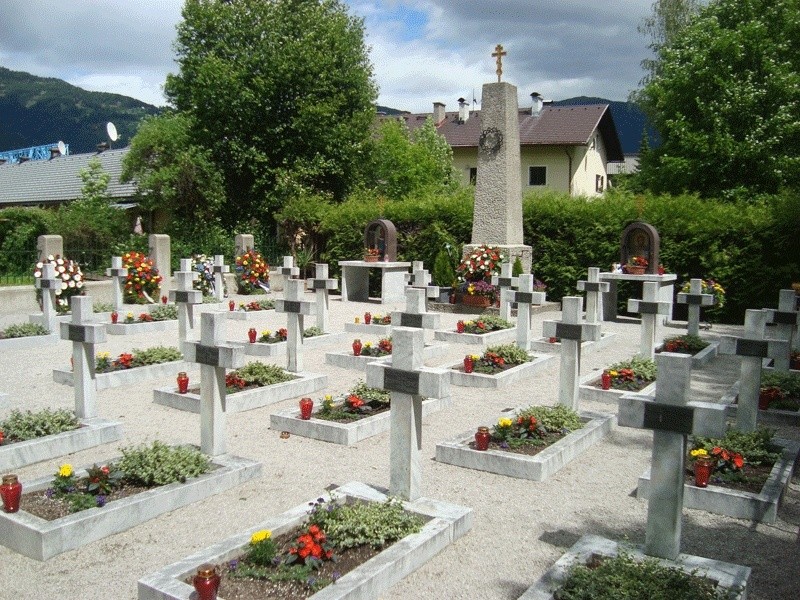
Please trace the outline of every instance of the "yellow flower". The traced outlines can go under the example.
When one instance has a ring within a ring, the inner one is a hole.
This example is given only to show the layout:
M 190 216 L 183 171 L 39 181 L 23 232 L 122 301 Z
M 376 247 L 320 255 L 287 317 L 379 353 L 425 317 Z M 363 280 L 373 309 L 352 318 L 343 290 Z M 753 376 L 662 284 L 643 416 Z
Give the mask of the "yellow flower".
M 73 473 L 73 468 L 70 464 L 66 463 L 60 467 L 58 475 L 61 477 L 70 477 Z
M 480 360 L 480 356 L 478 355 L 472 354 L 474 355 L 470 355 L 470 358 L 474 361 L 478 361 Z
M 707 451 L 703 448 L 699 448 L 699 449 L 692 450 L 690 453 L 692 457 L 697 458 L 707 457 L 708 455 Z
M 505 417 L 498 419 L 498 426 L 502 428 L 506 427 L 510 427 L 512 424 L 512 420 L 509 418 Z
M 131 318 L 132 319 L 134 315 L 133 314 L 132 312 L 128 312 L 126 315 L 127 318 Z
M 269 330 L 263 330 L 261 333 L 262 336 L 268 337 L 271 335 L 271 331 Z
M 327 394 L 324 396 L 324 400 L 326 401 L 330 401 L 332 400 L 332 396 L 331 394 Z
M 105 360 L 110 358 L 110 352 L 106 351 L 104 352 L 98 352 L 96 356 L 97 360 Z
M 256 544 L 263 541 L 271 538 L 271 531 L 267 530 L 260 530 L 251 535 L 251 544 Z
M 615 370 L 611 370 L 608 372 L 610 377 L 616 377 L 618 374 L 619 373 Z
M 373 345 L 372 344 L 371 342 L 367 342 L 363 345 L 367 348 L 369 348 Z

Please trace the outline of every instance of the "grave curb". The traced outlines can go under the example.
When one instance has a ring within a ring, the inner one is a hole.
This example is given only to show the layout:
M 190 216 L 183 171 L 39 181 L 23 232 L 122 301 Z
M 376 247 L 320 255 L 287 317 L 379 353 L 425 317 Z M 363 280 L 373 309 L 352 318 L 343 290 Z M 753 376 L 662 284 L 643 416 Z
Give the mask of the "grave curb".
M 38 348 L 53 345 L 61 340 L 60 333 L 56 332 L 43 335 L 25 336 L 24 337 L 0 339 L 0 350 L 14 350 Z
M 226 413 L 231 414 L 265 407 L 291 398 L 314 393 L 323 389 L 327 386 L 328 375 L 302 371 L 297 373 L 289 373 L 295 376 L 293 380 L 243 391 L 227 395 L 225 401 Z M 200 394 L 189 393 L 179 394 L 174 386 L 158 388 L 153 390 L 153 403 L 193 413 L 200 414 L 201 407 Z
M 467 533 L 472 527 L 473 509 L 428 498 L 420 498 L 412 502 L 403 502 L 405 510 L 431 518 L 421 531 L 403 538 L 368 561 L 310 597 L 309 600 L 367 600 L 376 597 L 432 559 L 435 555 Z M 188 600 L 195 597 L 193 587 L 182 580 L 194 574 L 199 565 L 205 563 L 215 564 L 229 560 L 241 554 L 249 543 L 251 535 L 256 531 L 267 529 L 278 535 L 289 531 L 301 523 L 307 516 L 309 503 L 303 503 L 242 532 L 138 580 L 138 600 Z M 383 502 L 387 498 L 384 494 L 362 483 L 350 482 L 334 490 L 337 494 L 373 502 Z M 321 496 L 327 500 L 330 495 L 326 493 Z
M 326 364 L 349 370 L 354 370 L 366 372 L 368 364 L 375 362 L 386 363 L 391 364 L 391 354 L 379 357 L 365 356 L 355 356 L 350 352 L 328 352 L 324 355 Z M 446 354 L 450 348 L 445 344 L 426 344 L 423 349 L 423 360 L 429 360 L 440 357 Z
M 106 323 L 106 331 L 108 335 L 133 335 L 158 331 L 165 331 L 173 326 L 177 326 L 179 320 L 175 319 L 167 319 L 169 320 L 134 323 Z
M 350 333 L 354 333 L 368 335 L 375 335 L 379 337 L 388 337 L 391 333 L 392 325 L 372 325 L 374 324 L 367 325 L 363 323 L 345 323 L 345 332 Z
M 182 360 L 156 364 L 96 374 L 95 379 L 95 390 L 101 390 L 134 384 L 146 380 L 176 375 L 178 371 L 184 370 L 186 363 Z M 52 373 L 53 381 L 57 383 L 70 386 L 74 386 L 73 372 L 62 369 L 53 369 Z
M 652 396 L 655 392 L 657 380 L 651 383 L 643 389 L 638 391 L 609 389 L 607 391 L 590 384 L 596 381 L 599 382 L 602 371 L 593 371 L 580 378 L 579 387 L 579 399 L 582 401 L 593 401 L 618 405 L 619 398 L 624 395 L 633 393 L 639 395 L 645 395 Z
M 743 492 L 720 487 L 710 484 L 706 489 L 687 484 L 684 485 L 684 507 L 741 519 L 770 524 L 776 522 L 778 509 L 784 493 L 788 486 L 794 471 L 794 466 L 800 453 L 800 442 L 776 438 L 773 442 L 783 447 L 782 455 L 776 462 L 760 493 Z M 639 478 L 636 495 L 640 500 L 649 498 L 650 478 L 650 467 Z
M 596 351 L 608 347 L 613 343 L 618 334 L 613 332 L 601 333 L 601 339 L 597 341 L 588 340 L 581 343 L 581 352 Z M 561 342 L 550 343 L 547 339 L 542 337 L 531 342 L 531 349 L 540 352 L 553 353 L 560 354 Z
M 313 418 L 309 420 L 298 419 L 299 409 L 270 414 L 270 428 L 279 431 L 287 431 L 291 434 L 336 444 L 351 446 L 360 441 L 390 430 L 390 410 L 385 412 L 349 423 L 341 423 Z M 422 417 L 451 406 L 453 401 L 451 396 L 443 398 L 427 398 L 422 403 Z
M 77 429 L 21 442 L 0 446 L 0 471 L 4 472 L 10 470 L 30 465 L 122 439 L 123 435 L 121 423 L 96 417 L 87 419 L 80 419 L 81 427 Z
M 703 340 L 708 342 L 708 346 L 692 356 L 692 369 L 698 369 L 702 368 L 710 363 L 712 359 L 718 355 L 719 343 L 718 341 L 713 341 Z M 663 343 L 656 345 L 655 352 L 659 352 L 663 350 Z
M 238 310 L 231 311 L 226 307 L 225 311 L 228 318 L 232 320 L 243 321 L 250 321 L 255 319 L 259 315 L 266 313 L 276 314 L 274 308 L 270 309 L 264 309 L 256 311 L 244 311 Z
M 764 410 L 759 408 L 757 418 L 759 423 L 778 425 L 783 425 L 796 426 L 800 425 L 800 411 L 792 411 L 773 409 Z M 736 402 L 739 391 L 740 381 L 737 380 L 726 394 L 722 398 L 721 403 L 726 405 L 726 414 L 727 418 L 735 420 L 737 418 L 738 408 Z
M 593 535 L 584 535 L 532 586 L 517 600 L 553 600 L 553 593 L 565 579 L 571 566 L 576 563 L 584 563 L 594 555 L 617 556 L 621 550 L 638 560 L 650 559 L 655 560 L 664 566 L 676 568 L 688 573 L 697 570 L 710 579 L 717 581 L 721 587 L 728 589 L 740 588 L 739 592 L 730 598 L 737 600 L 746 600 L 751 568 L 739 565 L 681 553 L 675 561 L 645 556 L 641 546 L 632 546 Z
M 494 331 L 483 334 L 460 333 L 450 330 L 434 330 L 434 340 L 441 341 L 454 344 L 475 345 L 485 347 L 506 342 L 511 342 L 516 340 L 516 328 L 512 326 L 511 328 Z
M 608 434 L 616 424 L 616 416 L 608 414 L 585 411 L 580 411 L 580 415 L 585 424 L 583 428 L 572 432 L 560 440 L 535 455 L 531 456 L 495 450 L 478 451 L 468 447 L 468 443 L 474 439 L 474 430 L 463 433 L 455 439 L 436 444 L 435 461 L 462 467 L 484 471 L 511 477 L 536 481 L 543 481 L 561 469 Z
M 533 360 L 511 368 L 494 375 L 478 373 L 465 373 L 453 369 L 462 365 L 462 360 L 442 367 L 449 370 L 451 384 L 455 386 L 464 387 L 496 389 L 501 389 L 520 380 L 531 376 L 546 366 L 548 362 L 554 360 L 556 355 L 540 355 L 529 353 Z
M 257 342 L 253 343 L 230 340 L 226 343 L 244 348 L 245 355 L 252 356 L 270 357 L 286 355 L 288 342 L 262 343 Z M 327 333 L 321 335 L 303 338 L 302 346 L 305 348 L 314 348 L 343 341 L 347 335 L 344 331 L 343 332 Z
M 177 482 L 112 502 L 104 507 L 85 510 L 51 521 L 47 521 L 23 511 L 15 513 L 0 513 L 0 543 L 11 550 L 33 559 L 43 561 L 62 553 L 126 530 L 166 513 L 222 492 L 261 475 L 262 466 L 259 462 L 228 455 L 211 458 L 211 463 L 220 466 L 215 470 L 183 483 Z M 52 482 L 52 475 L 22 484 L 27 491 L 36 491 L 48 488 Z

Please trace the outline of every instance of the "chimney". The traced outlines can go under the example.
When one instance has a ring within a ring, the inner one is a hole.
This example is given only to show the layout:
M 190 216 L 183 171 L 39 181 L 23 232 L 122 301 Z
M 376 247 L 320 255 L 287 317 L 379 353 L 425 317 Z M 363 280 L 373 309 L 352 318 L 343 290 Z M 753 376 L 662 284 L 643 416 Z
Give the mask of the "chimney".
M 543 100 L 540 94 L 536 92 L 530 94 L 532 101 L 532 105 L 531 112 L 532 116 L 539 116 L 542 110 L 543 104 Z
M 446 113 L 445 108 L 445 104 L 440 102 L 433 102 L 433 118 L 434 124 L 438 126 L 445 118 Z
M 61 154 L 59 148 L 54 146 L 50 148 L 50 157 L 51 161 L 52 159 L 60 156 Z
M 109 149 L 109 147 L 110 147 L 108 142 L 100 142 L 102 143 L 98 143 L 96 148 L 98 153 L 101 153 Z
M 464 123 L 469 119 L 469 105 L 463 97 L 458 99 L 459 107 L 459 122 Z

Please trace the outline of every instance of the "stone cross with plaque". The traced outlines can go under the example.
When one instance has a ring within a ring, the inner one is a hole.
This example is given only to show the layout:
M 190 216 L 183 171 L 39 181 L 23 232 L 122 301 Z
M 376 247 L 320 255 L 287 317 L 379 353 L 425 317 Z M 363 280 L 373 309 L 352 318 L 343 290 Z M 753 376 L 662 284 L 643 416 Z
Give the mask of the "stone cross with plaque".
M 406 303 L 406 308 L 404 312 L 392 312 L 391 317 L 393 326 L 417 328 L 418 329 L 433 329 L 438 328 L 440 320 L 440 313 L 426 312 L 426 288 L 409 287 L 405 289 Z
M 113 298 L 112 302 L 114 311 L 121 312 L 123 308 L 124 287 L 128 276 L 128 269 L 122 265 L 122 257 L 115 255 L 112 259 L 112 264 L 111 268 L 106 269 L 106 275 L 113 279 L 112 286 L 112 290 Z
M 218 302 L 224 302 L 224 291 L 225 287 L 224 282 L 224 275 L 230 272 L 230 266 L 224 264 L 224 255 L 215 255 L 212 269 L 214 284 L 213 295 Z
M 640 357 L 652 359 L 655 352 L 655 345 L 657 321 L 657 315 L 669 315 L 671 308 L 671 303 L 666 301 L 658 301 L 659 287 L 658 282 L 643 282 L 643 299 L 628 299 L 628 312 L 641 314 L 640 347 Z
M 56 333 L 57 318 L 57 291 L 61 289 L 62 285 L 61 279 L 57 277 L 54 265 L 50 262 L 45 262 L 42 267 L 41 272 L 41 277 L 35 279 L 35 288 L 41 290 L 42 296 L 42 306 L 44 326 L 51 333 Z
M 790 349 L 800 349 L 800 344 L 798 330 L 800 327 L 800 312 L 797 308 L 796 300 L 797 296 L 793 289 L 785 289 L 779 291 L 779 301 L 777 310 L 771 309 L 765 309 L 767 317 L 767 322 L 774 325 L 775 331 L 779 338 L 788 340 L 790 344 Z M 778 361 L 776 357 L 775 362 L 775 369 L 779 368 Z M 790 360 L 787 353 L 786 361 Z M 787 363 L 786 369 L 789 368 Z
M 169 300 L 177 304 L 178 316 L 179 348 L 183 352 L 188 337 L 188 331 L 194 327 L 193 305 L 202 304 L 202 292 L 193 288 L 193 284 L 199 275 L 197 271 L 192 270 L 192 259 L 180 259 L 180 270 L 174 273 L 178 289 L 169 291 Z
M 287 279 L 284 288 L 284 299 L 275 301 L 275 311 L 287 314 L 287 370 L 296 373 L 303 370 L 303 359 L 301 350 L 303 345 L 304 316 L 314 314 L 316 303 L 301 300 L 304 286 L 304 281 L 297 279 Z
M 519 289 L 516 291 L 511 291 L 509 301 L 517 303 L 516 342 L 519 347 L 526 351 L 530 350 L 532 340 L 531 325 L 531 306 L 544 304 L 546 297 L 545 292 L 533 292 L 534 276 L 530 274 L 523 274 L 519 276 Z
M 593 324 L 601 322 L 603 313 L 602 300 L 603 294 L 610 292 L 610 284 L 607 282 L 601 282 L 599 278 L 600 269 L 596 267 L 588 267 L 588 273 L 587 280 L 579 280 L 577 283 L 577 290 L 586 292 L 586 321 Z M 600 330 L 597 329 L 598 338 L 590 341 L 599 341 L 600 337 Z
M 328 264 L 322 263 L 316 263 L 315 268 L 315 278 L 310 279 L 306 282 L 309 288 L 315 291 L 317 308 L 316 319 L 317 326 L 322 332 L 327 333 L 329 326 L 329 318 L 328 320 L 330 302 L 329 295 L 329 290 L 334 290 L 338 288 L 338 280 L 329 277 L 329 268 Z
M 688 324 L 687 332 L 691 335 L 698 336 L 699 332 L 700 312 L 701 306 L 711 306 L 715 304 L 715 296 L 712 294 L 706 294 L 702 293 L 702 279 L 696 278 L 690 279 L 690 291 L 687 293 L 678 293 L 676 299 L 677 304 L 688 304 Z
M 105 324 L 93 322 L 92 299 L 87 296 L 73 296 L 70 300 L 72 315 L 71 322 L 64 322 L 60 324 L 60 338 L 72 342 L 73 383 L 75 398 L 75 415 L 79 418 L 93 418 L 98 416 L 97 405 L 95 345 L 106 341 L 106 331 Z
M 519 278 L 512 276 L 512 266 L 510 262 L 505 262 L 501 264 L 501 271 L 500 275 L 493 275 L 491 279 L 492 284 L 500 289 L 500 307 L 499 316 L 507 321 L 511 321 L 511 303 L 514 301 L 510 299 L 510 292 L 519 285 Z
M 299 268 L 294 265 L 294 256 L 283 256 L 283 266 L 277 270 L 288 280 L 292 278 L 299 278 L 300 272 Z
M 433 285 L 431 276 L 427 270 L 423 268 L 423 261 L 412 261 L 412 273 L 407 274 L 407 281 L 411 287 L 425 290 L 426 298 L 431 299 L 439 297 L 439 286 Z

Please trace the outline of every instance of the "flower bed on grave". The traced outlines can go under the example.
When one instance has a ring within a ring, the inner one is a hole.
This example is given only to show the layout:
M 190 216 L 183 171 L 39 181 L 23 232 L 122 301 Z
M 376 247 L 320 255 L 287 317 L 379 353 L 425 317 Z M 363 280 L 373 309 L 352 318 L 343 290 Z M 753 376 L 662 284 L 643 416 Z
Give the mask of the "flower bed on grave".
M 610 378 L 610 388 L 615 390 L 630 391 L 640 391 L 656 380 L 657 374 L 657 368 L 654 360 L 636 356 L 630 359 L 613 364 L 605 372 Z M 594 386 L 599 388 L 603 387 L 602 378 L 592 382 Z
M 449 366 L 451 384 L 456 386 L 473 387 L 500 388 L 519 380 L 530 376 L 554 359 L 554 355 L 543 356 L 525 352 L 513 343 L 489 347 L 483 355 L 467 355 L 464 360 Z M 472 370 L 468 371 L 467 363 L 471 361 L 473 366 Z
M 289 373 L 282 368 L 277 366 L 254 361 L 249 363 L 243 367 L 227 373 L 225 378 L 226 392 L 230 395 L 249 390 L 268 386 L 294 380 L 296 376 Z M 194 393 L 200 393 L 199 386 L 189 390 Z
M 65 409 L 44 409 L 35 413 L 30 411 L 22 411 L 14 409 L 6 418 L 0 421 L 0 446 L 9 446 L 13 444 L 70 431 L 78 429 L 81 425 L 73 412 Z
M 487 315 L 476 319 L 467 321 L 459 320 L 456 326 L 456 333 L 463 334 L 473 334 L 482 335 L 490 333 L 494 331 L 498 331 L 512 328 L 513 324 L 497 316 Z
M 135 349 L 130 353 L 121 353 L 116 359 L 112 359 L 109 352 L 97 352 L 95 362 L 95 372 L 99 374 L 131 369 L 181 360 L 183 356 L 177 348 L 171 347 L 158 346 L 140 350 Z
M 390 355 L 392 351 L 392 342 L 391 337 L 387 338 L 381 338 L 376 346 L 369 342 L 365 342 L 357 352 L 358 345 L 360 345 L 360 340 L 354 340 L 353 345 L 353 353 L 355 356 L 378 357 L 382 357 Z
M 473 372 L 490 375 L 494 375 L 531 361 L 531 356 L 524 350 L 520 348 L 514 343 L 494 346 L 489 347 L 482 355 L 467 355 L 463 364 L 455 369 L 469 373 Z M 471 361 L 472 365 L 472 369 L 468 370 L 467 364 Z
M 177 306 L 173 305 L 159 305 L 154 307 L 148 312 L 141 313 L 136 317 L 133 312 L 128 312 L 122 324 L 146 323 L 173 320 L 177 320 L 178 316 L 177 311 Z
M 698 353 L 710 345 L 709 343 L 698 336 L 686 334 L 685 335 L 675 336 L 664 339 L 662 347 L 660 351 L 667 352 L 694 355 Z
M 391 393 L 381 389 L 368 387 L 363 381 L 359 381 L 347 394 L 335 400 L 331 394 L 325 395 L 321 403 L 321 408 L 314 413 L 314 418 L 341 423 L 346 423 L 360 420 L 389 410 Z
M 788 411 L 795 412 L 800 411 L 800 375 L 793 373 L 774 371 L 763 371 L 761 379 L 761 384 L 759 396 L 759 409 L 774 411 Z
M 270 299 L 260 299 L 244 303 L 246 302 L 240 302 L 238 308 L 239 311 L 248 312 L 254 312 L 270 310 L 274 310 L 274 300 Z
M 285 328 L 280 328 L 274 333 L 269 330 L 263 330 L 260 335 L 256 340 L 257 343 L 262 343 L 271 344 L 285 342 L 288 337 L 288 330 Z M 312 326 L 303 330 L 303 338 L 310 338 L 324 335 L 324 332 L 316 326 Z
M 96 389 L 101 390 L 136 383 L 140 381 L 171 375 L 182 360 L 182 355 L 176 348 L 170 347 L 157 346 L 142 350 L 135 349 L 130 353 L 123 353 L 112 359 L 109 352 L 100 352 L 95 355 L 95 381 Z M 74 375 L 72 370 L 58 369 L 53 369 L 53 380 L 57 383 L 68 385 L 74 385 Z
M 0 340 L 7 340 L 28 337 L 49 335 L 51 332 L 41 324 L 33 323 L 24 323 L 20 324 L 13 324 L 0 331 Z
M 547 447 L 560 440 L 572 431 L 581 429 L 584 425 L 576 411 L 564 406 L 549 407 L 539 406 L 532 406 L 516 412 L 512 417 L 500 417 L 489 437 L 488 448 L 526 455 L 535 455 Z M 468 445 L 473 449 L 477 449 L 475 440 Z
M 365 311 L 363 321 L 365 325 L 391 325 L 391 314 L 381 315 L 383 314 L 377 313 L 373 314 Z M 357 316 L 355 319 L 355 323 L 359 323 L 359 319 Z

